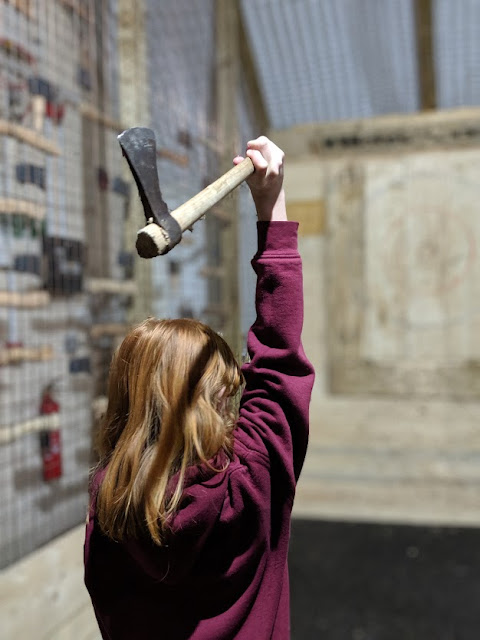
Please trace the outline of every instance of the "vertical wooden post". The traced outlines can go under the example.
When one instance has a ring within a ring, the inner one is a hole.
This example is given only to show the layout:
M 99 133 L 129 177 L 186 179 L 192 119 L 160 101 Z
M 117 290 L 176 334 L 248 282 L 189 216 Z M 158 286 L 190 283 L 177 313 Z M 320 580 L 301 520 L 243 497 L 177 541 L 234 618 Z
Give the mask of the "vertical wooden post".
M 107 0 L 97 0 L 94 4 L 94 25 L 91 30 L 96 36 L 96 106 L 100 114 L 110 111 L 106 89 L 106 79 L 107 65 L 104 55 L 106 49 L 107 29 Z M 101 272 L 89 275 L 111 278 L 110 267 L 111 247 L 109 242 L 108 205 L 108 199 L 107 192 L 103 189 L 99 189 L 97 197 L 97 208 L 96 215 L 99 219 L 100 229 L 100 241 L 96 248 L 99 254 L 97 259 L 101 266 Z M 98 166 L 97 171 L 104 169 L 108 175 L 107 142 L 107 127 L 100 121 L 92 126 L 96 129 L 98 157 L 96 159 Z M 97 173 L 95 177 L 97 187 L 99 177 Z
M 144 0 L 119 0 L 118 6 L 119 16 L 119 64 L 120 120 L 127 126 L 142 125 L 149 126 L 150 120 L 149 96 L 147 72 L 147 47 Z M 139 295 L 134 296 L 126 318 L 130 324 L 140 321 L 152 313 L 152 294 L 151 261 L 135 258 L 134 277 Z M 143 209 L 130 173 L 127 164 L 123 162 L 125 179 L 129 181 L 132 187 L 132 193 L 129 202 L 125 226 L 125 246 L 134 248 L 134 243 L 139 225 L 144 218 Z
M 431 110 L 436 108 L 436 89 L 435 80 L 434 57 L 432 14 L 432 0 L 415 0 L 415 13 L 419 83 L 420 102 L 422 110 Z
M 219 168 L 221 175 L 232 167 L 232 159 L 238 152 L 238 128 L 237 105 L 239 98 L 239 13 L 238 0 L 216 0 L 216 97 L 217 139 L 221 149 Z M 241 354 L 240 303 L 238 269 L 239 250 L 238 245 L 238 198 L 235 192 L 224 202 L 231 221 L 222 232 L 221 239 L 223 269 L 222 290 L 222 304 L 225 314 L 223 329 L 224 336 L 237 356 Z

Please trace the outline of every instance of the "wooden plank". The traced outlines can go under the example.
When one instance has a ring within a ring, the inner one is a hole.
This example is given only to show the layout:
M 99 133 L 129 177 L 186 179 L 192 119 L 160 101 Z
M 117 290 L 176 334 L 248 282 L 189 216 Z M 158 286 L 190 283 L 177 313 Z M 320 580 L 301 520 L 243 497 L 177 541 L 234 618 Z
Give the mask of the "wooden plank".
M 330 347 L 330 363 L 357 360 L 360 356 L 360 339 L 363 329 L 363 307 L 355 303 L 364 286 L 365 249 L 363 241 L 364 215 L 364 173 L 362 165 L 346 162 L 333 169 L 330 178 L 331 191 L 328 201 L 328 232 L 331 239 L 327 247 L 327 301 L 329 318 L 327 343 Z M 337 390 L 335 377 L 332 382 L 332 387 Z
M 30 291 L 24 292 L 0 291 L 0 307 L 35 308 L 45 306 L 50 303 L 50 295 L 44 291 Z
M 367 486 L 373 483 L 384 485 L 386 493 L 391 483 L 430 483 L 434 486 L 438 483 L 480 485 L 479 450 L 470 451 L 466 446 L 460 451 L 451 451 L 444 447 L 427 450 L 423 446 L 419 451 L 412 445 L 403 448 L 396 446 L 391 448 L 376 446 L 369 442 L 350 447 L 316 447 L 312 444 L 309 449 L 309 460 L 305 467 L 305 475 L 312 481 L 333 483 L 352 479 Z M 347 470 L 342 473 L 341 468 Z
M 379 483 L 373 483 L 368 488 L 354 479 L 341 483 L 331 484 L 317 480 L 311 481 L 303 475 L 298 485 L 294 506 L 294 516 L 306 518 L 337 519 L 354 521 L 381 522 L 446 526 L 480 526 L 480 516 L 478 494 L 478 484 L 468 485 L 458 483 L 445 483 L 425 484 L 417 483 L 383 486 Z
M 447 364 L 443 365 L 436 363 L 430 365 L 419 362 L 415 362 L 410 365 L 399 363 L 390 366 L 361 360 L 354 358 L 345 358 L 340 362 L 332 362 L 331 367 L 331 388 L 334 393 L 345 393 L 353 395 L 378 394 L 383 394 L 401 397 L 422 396 L 426 398 L 445 397 L 460 400 L 480 398 L 480 360 L 473 360 L 457 366 Z
M 104 336 L 125 336 L 129 329 L 129 325 L 117 323 L 106 323 L 104 324 L 96 324 L 91 327 L 90 334 L 92 338 L 96 338 Z
M 4 120 L 0 120 L 0 135 L 5 135 L 13 137 L 48 154 L 55 156 L 61 156 L 61 150 L 55 143 L 33 130 L 27 127 Z
M 129 0 L 117 0 L 118 20 L 119 92 L 120 120 L 128 125 L 151 122 L 150 107 L 150 83 L 148 77 L 146 23 L 148 16 L 144 2 L 133 3 Z M 127 320 L 133 324 L 152 314 L 152 260 L 135 260 L 134 278 L 141 295 L 136 296 L 131 300 L 127 313 Z M 139 197 L 130 197 L 127 204 L 128 210 L 124 223 L 125 246 L 131 246 L 138 230 L 138 221 L 144 219 L 143 208 Z M 126 162 L 123 162 L 124 179 L 131 180 L 131 173 Z
M 177 165 L 185 168 L 189 166 L 189 155 L 185 154 L 178 153 L 166 148 L 157 148 L 157 155 L 159 158 L 168 160 Z
M 438 400 L 426 402 L 420 399 L 372 398 L 350 397 L 346 395 L 339 397 L 331 396 L 317 397 L 315 406 L 311 413 L 311 426 L 310 442 L 314 448 L 323 448 L 330 450 L 336 447 L 344 450 L 351 449 L 369 449 L 380 454 L 385 450 L 404 452 L 410 450 L 415 454 L 441 451 L 457 455 L 471 453 L 475 456 L 480 450 L 480 429 L 478 429 L 479 402 L 458 403 L 450 401 Z M 343 472 L 348 474 L 348 468 L 344 467 Z
M 88 103 L 81 103 L 79 109 L 81 115 L 86 118 L 113 130 L 119 133 L 128 128 L 125 124 L 111 117 L 111 115 L 103 112 L 93 105 Z
M 480 432 L 477 427 L 480 404 L 476 402 L 417 401 L 409 399 L 354 398 L 345 395 L 339 398 L 327 397 L 319 399 L 317 394 L 311 413 L 310 443 L 297 492 L 294 510 L 295 516 L 365 520 L 374 522 L 433 523 L 448 525 L 480 525 L 480 504 L 477 497 L 479 488 Z
M 480 151 L 466 150 L 448 153 L 408 154 L 395 159 L 369 158 L 350 164 L 350 171 L 363 171 L 364 185 L 355 193 L 348 181 L 348 161 L 335 165 L 328 185 L 328 293 L 330 389 L 333 393 L 404 396 L 443 397 L 473 399 L 480 398 L 480 315 L 477 303 L 480 293 L 478 247 L 480 240 L 480 226 L 477 214 L 478 182 L 476 178 L 480 169 Z
M 219 166 L 220 174 L 226 173 L 231 167 L 231 160 L 237 151 L 238 120 L 237 112 L 240 65 L 239 26 L 239 0 L 215 0 L 215 27 L 216 31 L 215 54 L 215 95 L 217 128 L 221 150 L 221 154 Z M 222 248 L 221 263 L 225 270 L 225 275 L 222 288 L 222 306 L 226 313 L 216 316 L 223 319 L 222 331 L 234 354 L 242 351 L 240 321 L 240 296 L 238 272 L 239 238 L 239 225 L 237 213 L 238 205 L 238 192 L 233 192 L 222 208 L 229 210 L 232 214 L 230 224 L 223 227 L 220 231 L 220 240 Z
M 127 280 L 123 281 L 104 278 L 90 278 L 85 281 L 85 290 L 92 294 L 134 295 L 137 291 L 137 287 L 134 280 Z
M 0 198 L 0 212 L 10 214 L 20 214 L 36 220 L 44 220 L 46 213 L 46 207 L 31 201 L 12 198 Z
M 89 596 L 83 581 L 83 573 L 82 548 L 85 528 L 83 524 L 63 535 L 3 571 L 0 583 L 0 618 L 2 622 L 2 637 L 20 640 L 39 637 L 60 640 L 62 628 L 69 629 L 71 621 L 77 617 L 84 609 L 88 610 L 91 605 Z M 81 614 L 80 619 L 91 631 L 91 637 L 95 637 L 96 624 L 93 609 L 90 609 L 91 616 Z M 81 639 L 86 631 L 85 627 L 73 637 Z M 25 605 L 28 601 L 28 615 L 25 615 Z
M 6 365 L 28 361 L 42 361 L 51 360 L 53 357 L 53 348 L 49 345 L 44 345 L 37 347 L 16 347 L 8 349 L 0 349 L 0 365 Z
M 414 5 L 416 33 L 417 55 L 417 59 L 419 74 L 419 90 L 421 106 L 422 110 L 432 110 L 436 108 L 436 90 L 434 56 L 433 30 L 432 17 L 432 4 L 431 0 L 415 0 Z
M 58 429 L 60 425 L 59 413 L 51 413 L 53 414 L 42 415 L 27 421 L 7 426 L 0 426 L 0 444 L 6 444 L 18 439 L 30 433 L 34 433 L 44 430 Z
M 350 154 L 356 156 L 369 152 L 376 153 L 397 154 L 399 149 L 410 150 L 423 150 L 445 146 L 456 148 L 478 146 L 480 139 L 480 107 L 469 107 L 409 114 L 379 116 L 371 118 L 299 125 L 283 130 L 271 130 L 268 135 L 286 152 L 288 159 L 315 156 L 324 160 L 329 157 Z

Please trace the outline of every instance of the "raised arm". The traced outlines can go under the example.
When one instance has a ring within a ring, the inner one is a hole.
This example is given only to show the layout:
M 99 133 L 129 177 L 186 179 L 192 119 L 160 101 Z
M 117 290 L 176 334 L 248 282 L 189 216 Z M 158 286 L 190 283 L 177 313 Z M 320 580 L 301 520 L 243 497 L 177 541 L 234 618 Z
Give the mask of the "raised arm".
M 246 155 L 253 161 L 255 171 L 247 180 L 255 204 L 257 215 L 259 221 L 287 221 L 287 216 L 285 202 L 285 195 L 283 187 L 283 172 L 284 152 L 266 137 L 262 136 L 247 143 Z M 238 164 L 245 158 L 238 156 L 233 160 L 234 164 Z
M 256 300 L 257 317 L 249 332 L 247 346 L 251 361 L 243 367 L 246 384 L 241 403 L 236 437 L 239 444 L 245 446 L 245 452 L 252 451 L 264 456 L 272 472 L 285 477 L 292 485 L 296 483 L 304 461 L 308 439 L 308 419 L 310 398 L 314 374 L 312 366 L 305 356 L 301 342 L 303 319 L 303 291 L 301 259 L 297 249 L 297 223 L 287 221 L 283 183 L 283 152 L 266 138 L 262 137 L 249 143 L 247 154 L 251 157 L 256 169 L 249 182 L 257 211 L 258 250 L 251 263 L 257 275 Z

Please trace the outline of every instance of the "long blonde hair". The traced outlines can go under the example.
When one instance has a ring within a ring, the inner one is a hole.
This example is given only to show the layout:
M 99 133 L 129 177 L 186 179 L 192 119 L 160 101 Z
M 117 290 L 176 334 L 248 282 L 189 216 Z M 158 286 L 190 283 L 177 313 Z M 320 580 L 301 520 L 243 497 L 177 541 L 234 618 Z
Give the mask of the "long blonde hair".
M 159 320 L 149 317 L 126 336 L 113 358 L 110 371 L 107 409 L 99 430 L 97 445 L 100 460 L 99 466 L 107 470 L 97 493 L 97 513 L 101 530 L 115 541 L 148 533 L 156 544 L 161 545 L 169 519 L 177 510 L 181 500 L 186 470 L 189 466 L 206 463 L 221 450 L 231 454 L 235 416 L 232 402 L 243 381 L 240 369 L 231 350 L 225 341 L 208 326 L 190 319 Z M 175 475 L 176 483 L 172 490 L 171 481 Z

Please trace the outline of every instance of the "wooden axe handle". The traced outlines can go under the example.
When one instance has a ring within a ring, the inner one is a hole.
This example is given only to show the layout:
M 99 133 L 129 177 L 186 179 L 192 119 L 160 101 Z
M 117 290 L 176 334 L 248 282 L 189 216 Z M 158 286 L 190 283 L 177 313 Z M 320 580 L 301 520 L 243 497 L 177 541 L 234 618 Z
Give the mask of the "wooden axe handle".
M 254 167 L 250 158 L 247 158 L 238 165 L 234 167 L 195 196 L 172 212 L 171 215 L 175 218 L 182 228 L 182 232 L 187 229 L 210 209 L 230 193 L 254 172 Z
M 242 162 L 234 167 L 185 203 L 169 214 L 177 220 L 183 232 L 190 227 L 210 209 L 230 193 L 254 172 L 254 167 L 250 158 L 245 158 Z M 149 258 L 166 253 L 170 248 L 168 234 L 156 224 L 149 224 L 138 231 L 137 238 L 137 251 L 141 257 Z M 157 253 L 153 247 L 152 241 L 156 245 Z

